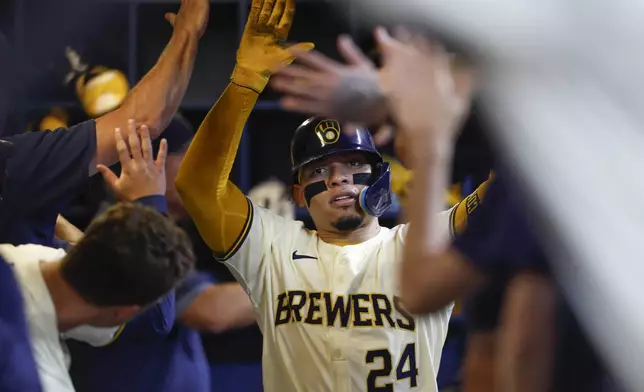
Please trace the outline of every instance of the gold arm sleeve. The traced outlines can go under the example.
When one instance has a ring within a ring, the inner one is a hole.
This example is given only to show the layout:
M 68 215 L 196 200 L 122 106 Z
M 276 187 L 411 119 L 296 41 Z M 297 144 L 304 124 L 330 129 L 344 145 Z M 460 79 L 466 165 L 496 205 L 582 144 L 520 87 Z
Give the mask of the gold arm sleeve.
M 203 121 L 183 160 L 175 181 L 175 185 L 187 211 L 194 221 L 197 228 L 205 242 L 216 255 L 224 260 L 231 256 L 244 241 L 252 220 L 252 206 L 240 189 L 232 183 L 229 179 L 245 124 L 259 96 L 258 88 L 244 87 L 231 82 Z
M 471 194 L 465 198 L 453 208 L 450 214 L 450 231 L 453 236 L 463 232 L 467 225 L 468 218 L 472 213 L 481 203 L 489 186 L 492 176 L 484 182 Z

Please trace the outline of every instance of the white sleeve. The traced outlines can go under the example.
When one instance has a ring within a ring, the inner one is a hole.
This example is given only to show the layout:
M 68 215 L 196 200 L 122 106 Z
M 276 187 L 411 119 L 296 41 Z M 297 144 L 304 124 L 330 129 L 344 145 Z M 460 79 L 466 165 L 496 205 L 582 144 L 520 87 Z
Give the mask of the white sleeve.
M 96 347 L 100 347 L 105 346 L 113 342 L 120 332 L 123 326 L 109 327 L 94 327 L 87 325 L 82 325 L 60 334 L 63 339 L 71 339 L 84 342 Z
M 428 316 L 432 319 L 432 333 L 430 338 L 434 370 L 438 373 L 439 368 L 441 361 L 442 354 L 448 331 L 451 317 L 454 306 L 454 303 L 451 303 L 444 308 Z
M 439 213 L 436 222 L 437 226 L 439 235 L 444 236 L 452 235 L 452 230 L 454 214 L 453 213 L 457 207 L 455 206 L 447 210 Z M 409 222 L 401 225 L 400 231 L 402 238 L 403 242 L 406 237 L 409 227 Z
M 249 224 L 239 241 L 236 249 L 232 250 L 227 258 L 220 259 L 228 268 L 247 293 L 254 304 L 258 304 L 264 293 L 267 270 L 267 264 L 273 260 L 276 244 L 283 243 L 285 238 L 292 237 L 292 233 L 302 228 L 302 222 L 284 218 L 256 204 L 251 202 Z

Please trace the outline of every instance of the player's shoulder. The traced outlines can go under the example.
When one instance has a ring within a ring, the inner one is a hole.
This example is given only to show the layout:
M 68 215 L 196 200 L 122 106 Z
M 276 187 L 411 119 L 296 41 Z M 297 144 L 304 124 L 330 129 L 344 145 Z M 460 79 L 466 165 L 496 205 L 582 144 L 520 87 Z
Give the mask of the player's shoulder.
M 408 228 L 408 223 L 403 223 L 395 226 L 393 228 L 381 227 L 380 230 L 379 236 L 381 236 L 383 240 L 388 241 L 400 239 L 403 240 L 406 235 Z
M 253 223 L 257 223 L 258 220 L 262 225 L 264 229 L 271 229 L 281 235 L 291 235 L 310 231 L 305 228 L 304 222 L 287 217 L 282 216 L 248 199 L 251 206 L 251 212 L 253 215 Z
M 447 330 L 456 304 L 452 302 L 447 305 L 433 312 L 421 315 L 416 316 L 417 320 L 423 323 L 428 326 L 430 326 L 432 330 Z
M 91 119 L 69 127 L 46 131 L 37 131 L 13 135 L 3 139 L 10 141 L 15 144 L 21 149 L 30 146 L 34 147 L 42 145 L 48 145 L 56 142 L 60 140 L 64 140 L 67 142 L 70 140 L 79 139 L 83 139 L 90 134 L 95 134 L 96 128 L 96 124 L 95 120 Z M 29 151 L 32 155 L 34 151 Z
M 456 206 L 455 206 L 439 213 L 437 219 L 439 223 L 437 226 L 441 231 L 442 234 L 446 234 L 451 232 L 452 221 L 454 217 Z M 402 244 L 405 240 L 409 229 L 409 223 L 402 223 L 389 230 L 388 236 L 389 236 L 391 241 L 401 242 Z
M 52 262 L 59 260 L 65 256 L 65 252 L 64 249 L 47 247 L 42 245 L 34 244 L 27 244 L 15 246 L 10 244 L 0 244 L 0 255 L 4 260 L 10 264 L 21 263 L 27 261 Z
M 95 347 L 101 347 L 106 346 L 115 341 L 118 336 L 124 328 L 125 324 L 114 327 L 96 327 L 88 325 L 84 325 L 78 326 L 60 335 L 62 339 L 72 339 L 78 341 L 83 342 Z
M 85 156 L 88 161 L 96 150 L 96 125 L 93 119 L 68 128 L 60 128 L 52 131 L 40 132 L 32 132 L 11 136 L 4 139 L 13 143 L 15 147 L 13 153 L 7 163 L 7 170 L 13 174 L 12 182 L 21 181 L 26 182 L 33 181 L 36 175 L 43 176 L 42 165 L 55 164 L 59 166 L 67 162 L 76 162 L 80 156 Z

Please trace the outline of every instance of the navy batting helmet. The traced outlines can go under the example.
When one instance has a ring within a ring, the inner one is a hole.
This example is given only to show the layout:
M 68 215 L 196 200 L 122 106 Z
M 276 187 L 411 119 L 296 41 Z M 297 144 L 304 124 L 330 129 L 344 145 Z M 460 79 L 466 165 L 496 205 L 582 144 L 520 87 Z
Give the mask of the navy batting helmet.
M 390 168 L 377 150 L 370 133 L 367 129 L 357 128 L 352 136 L 342 131 L 341 125 L 337 120 L 312 117 L 303 122 L 296 130 L 291 143 L 291 162 L 293 179 L 295 183 L 299 183 L 299 172 L 302 167 L 312 162 L 322 158 L 341 153 L 354 152 L 362 152 L 369 156 L 372 166 L 372 171 L 371 175 L 354 174 L 354 183 L 367 185 L 360 193 L 359 202 L 361 207 L 367 214 L 378 217 L 382 215 L 392 204 L 392 198 L 390 182 Z M 306 187 L 316 188 L 314 193 L 308 192 L 307 202 L 316 194 L 327 189 L 325 184 L 322 189 L 313 183 Z

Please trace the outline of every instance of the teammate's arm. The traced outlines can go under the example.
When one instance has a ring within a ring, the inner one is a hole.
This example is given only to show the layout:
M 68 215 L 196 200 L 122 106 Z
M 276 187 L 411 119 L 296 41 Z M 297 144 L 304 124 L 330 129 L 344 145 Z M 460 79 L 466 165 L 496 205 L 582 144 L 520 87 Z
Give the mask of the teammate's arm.
M 58 215 L 54 232 L 55 236 L 61 240 L 74 245 L 82 238 L 83 232 L 62 216 L 62 215 Z
M 282 65 L 292 61 L 291 52 L 281 47 L 280 42 L 286 39 L 291 26 L 295 7 L 295 0 L 253 0 L 246 27 L 237 54 L 237 62 L 231 81 L 217 102 L 206 116 L 188 150 L 179 170 L 175 183 L 186 209 L 194 221 L 203 239 L 213 252 L 221 258 L 226 259 L 242 244 L 252 219 L 251 205 L 244 195 L 229 179 L 244 126 L 260 94 L 265 87 L 271 74 Z M 295 45 L 294 50 L 311 48 L 303 45 Z
M 255 316 L 253 308 L 248 296 L 239 283 L 224 283 L 218 284 L 208 283 L 192 300 L 185 308 L 181 309 L 179 303 L 177 306 L 181 312 L 178 320 L 183 324 L 196 330 L 215 333 L 220 333 L 233 328 L 248 326 L 255 322 Z
M 444 193 L 448 186 L 454 147 L 460 126 L 469 106 L 473 83 L 473 75 L 469 69 L 452 67 L 450 58 L 439 46 L 423 40 L 420 36 L 411 41 L 401 41 L 391 37 L 385 29 L 377 28 L 375 36 L 382 61 L 379 83 L 387 98 L 391 116 L 397 125 L 396 150 L 415 173 L 408 209 L 411 218 L 403 251 L 403 260 L 401 272 L 401 287 L 404 305 L 412 313 L 423 313 L 428 309 L 438 310 L 460 297 L 462 288 L 478 278 L 476 272 L 457 254 L 446 251 L 449 238 L 448 233 L 441 225 L 440 213 L 444 206 Z M 441 279 L 437 279 L 427 272 L 440 270 Z
M 149 128 L 153 139 L 156 139 L 170 122 L 185 94 L 192 72 L 197 52 L 198 42 L 206 27 L 209 14 L 209 0 L 184 0 L 177 15 L 167 13 L 166 17 L 173 27 L 173 33 L 170 41 L 154 66 L 129 93 L 120 107 L 96 120 L 96 150 L 94 162 L 90 164 L 90 175 L 95 174 L 95 164 L 112 165 L 117 159 L 113 133 L 114 128 L 119 128 L 126 133 L 128 119 L 135 119 L 137 125 L 146 124 Z
M 439 151 L 415 158 L 415 172 L 419 174 L 414 177 L 413 189 L 409 202 L 409 213 L 413 218 L 407 234 L 402 271 L 402 291 L 404 302 L 408 310 L 413 313 L 424 313 L 438 310 L 471 291 L 476 290 L 484 280 L 483 275 L 479 272 L 458 252 L 449 247 L 449 239 L 439 234 L 447 231 L 438 225 L 444 224 L 442 220 L 436 219 L 444 204 L 444 191 L 447 187 L 449 170 L 451 165 L 451 156 L 445 157 L 441 154 L 445 151 L 442 147 Z M 455 233 L 464 226 L 468 216 L 467 205 L 473 199 L 478 200 L 487 187 L 487 183 L 451 210 L 449 222 L 451 233 Z
M 112 130 L 112 136 L 122 169 L 119 177 L 106 166 L 99 166 L 99 170 L 109 187 L 118 199 L 135 202 L 149 206 L 163 214 L 167 214 L 167 203 L 164 195 L 166 188 L 166 177 L 165 172 L 167 152 L 167 142 L 162 140 L 156 157 L 153 156 L 153 149 L 150 134 L 147 126 L 141 126 L 140 140 L 133 121 L 129 120 L 128 125 L 128 136 L 126 140 L 120 131 Z M 123 336 L 140 339 L 153 335 L 151 332 L 162 335 L 169 333 L 175 321 L 175 294 L 173 289 L 152 306 L 148 308 L 129 322 L 116 334 L 115 339 L 123 332 Z
M 462 371 L 462 386 L 463 392 L 494 392 L 498 391 L 496 380 L 496 362 L 498 347 L 497 331 L 508 280 L 508 276 L 497 276 L 492 279 L 479 291 L 464 300 L 463 305 L 464 318 L 466 327 L 467 341 L 466 351 Z
M 521 391 L 527 392 L 547 391 L 551 386 L 555 353 L 555 318 L 556 298 L 554 286 L 549 278 L 540 273 L 528 272 L 520 272 L 509 284 L 503 307 L 500 331 L 497 335 L 499 340 L 499 347 L 496 364 L 497 386 L 496 391 L 503 392 Z

